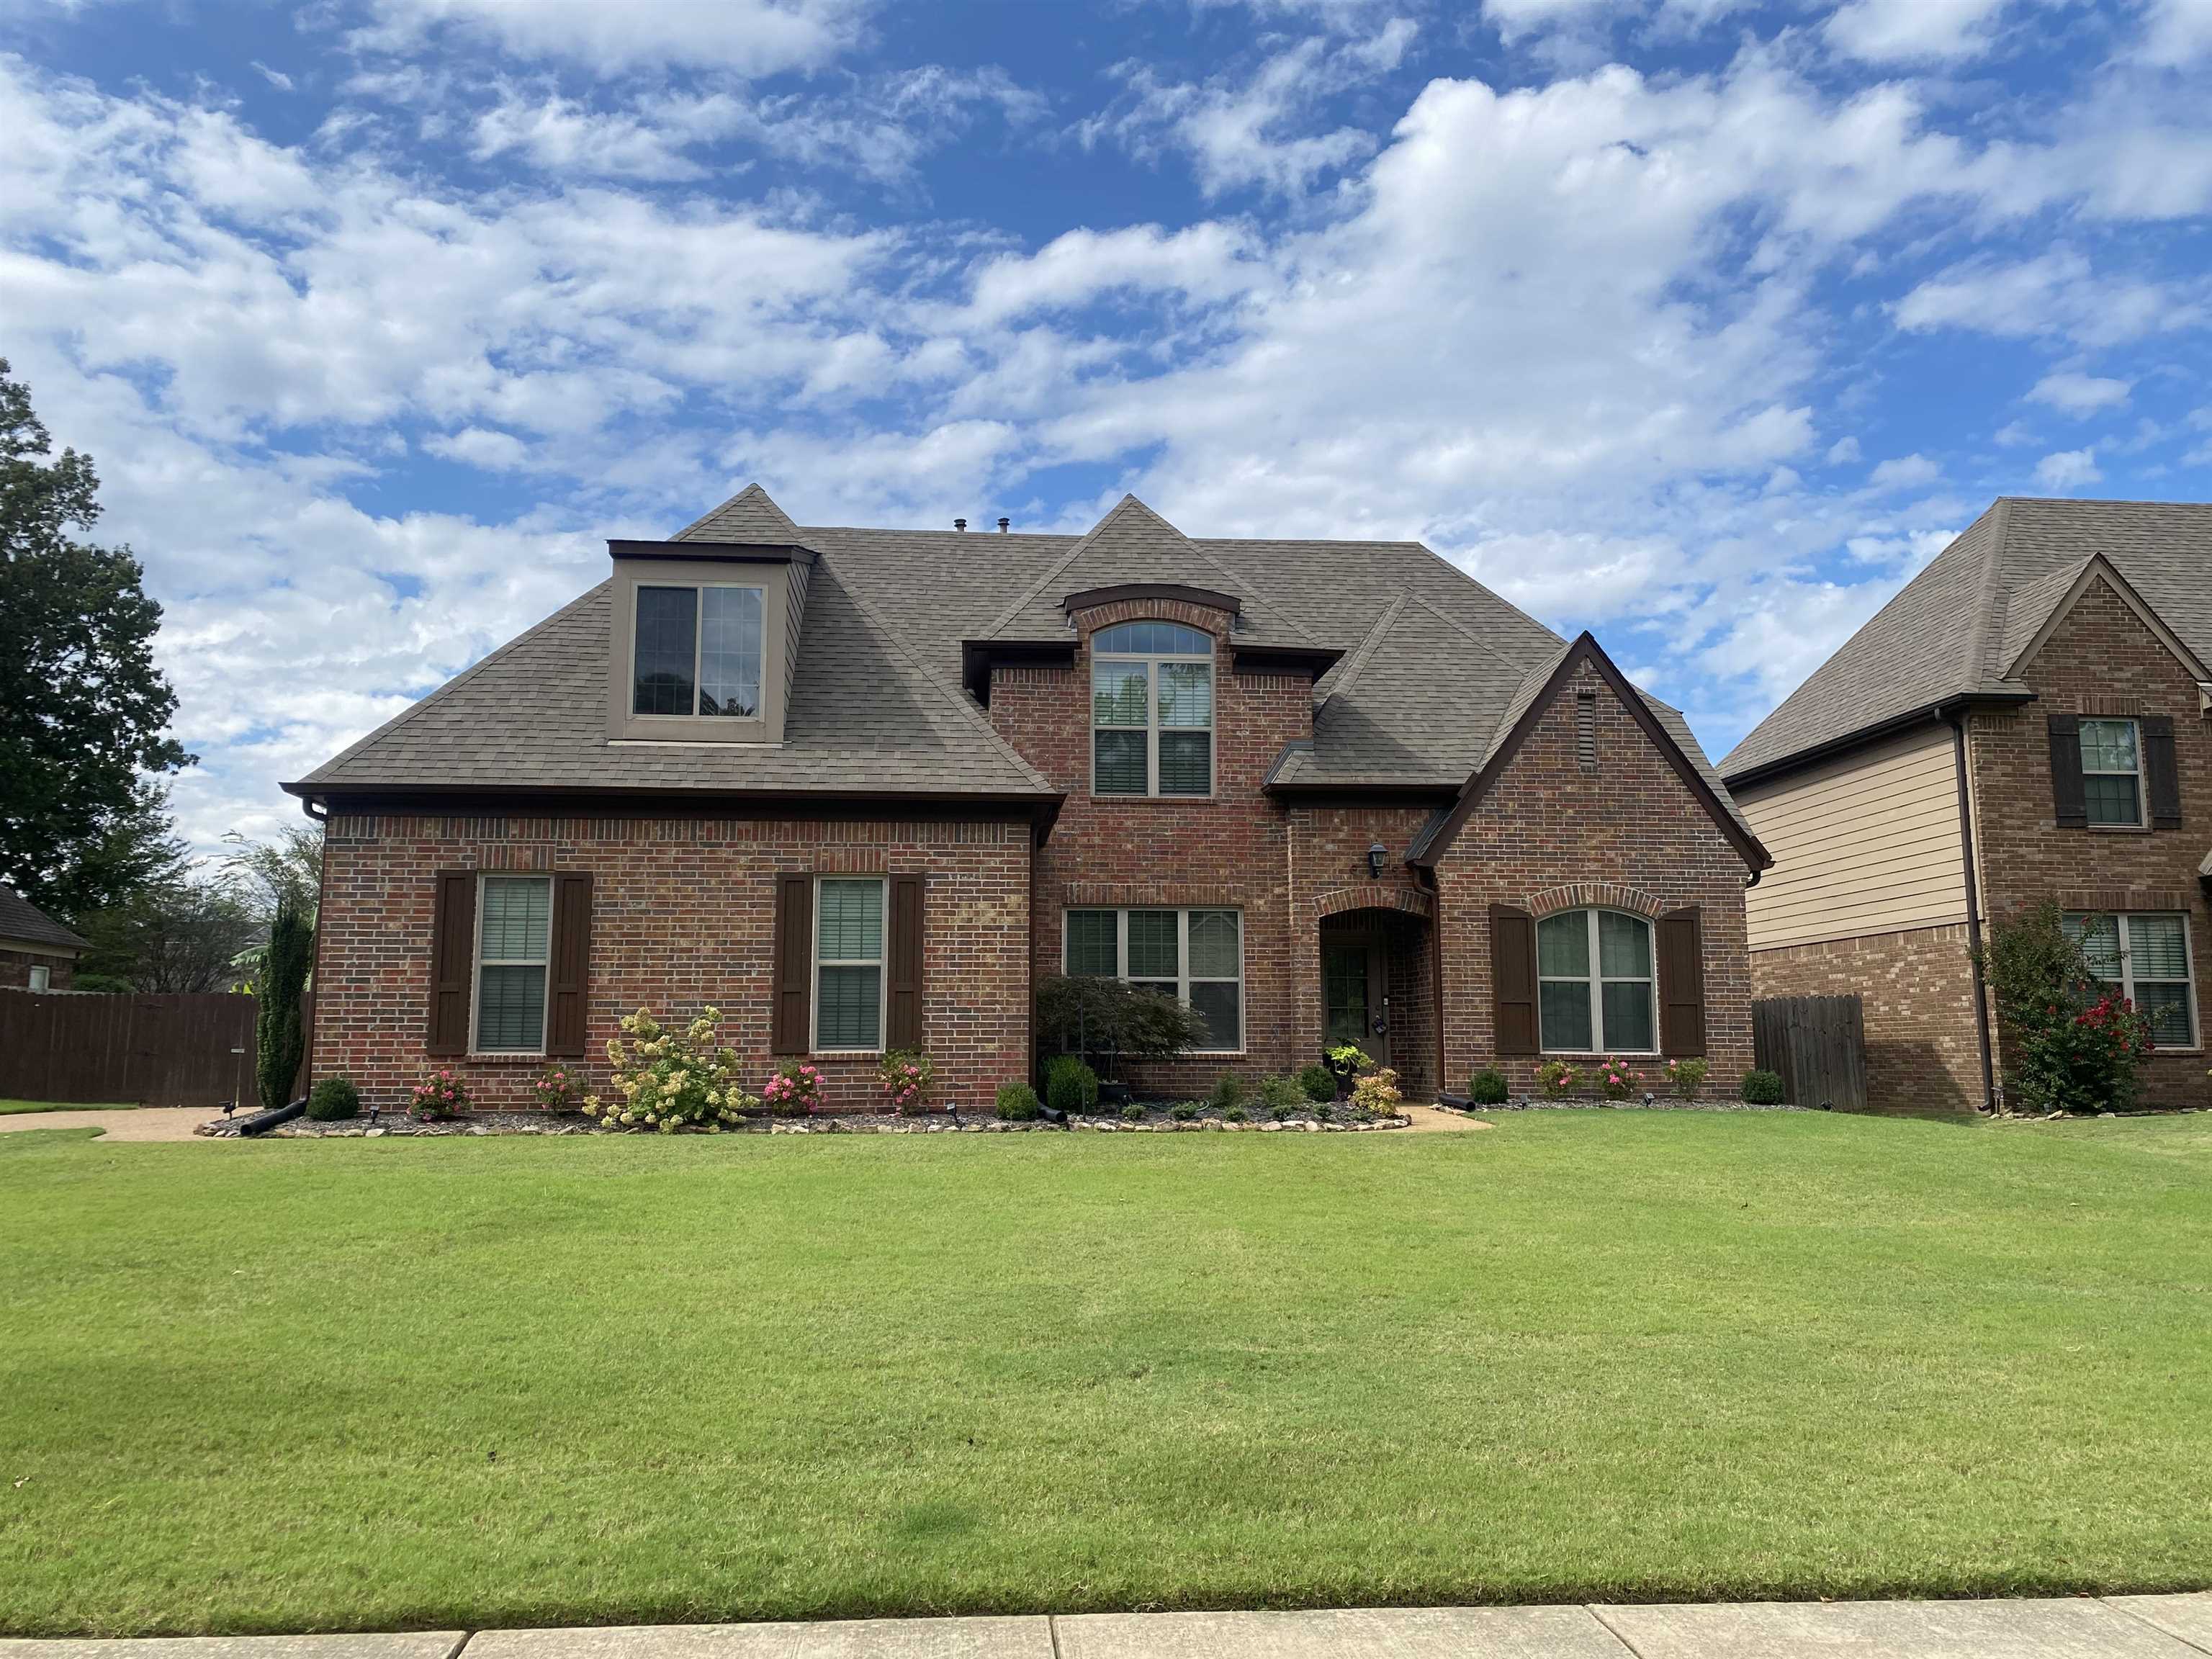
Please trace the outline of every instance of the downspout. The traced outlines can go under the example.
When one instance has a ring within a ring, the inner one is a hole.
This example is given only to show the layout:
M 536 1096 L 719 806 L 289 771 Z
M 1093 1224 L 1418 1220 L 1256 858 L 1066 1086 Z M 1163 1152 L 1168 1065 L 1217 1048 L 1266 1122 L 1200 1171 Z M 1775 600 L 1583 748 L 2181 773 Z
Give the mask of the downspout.
M 1983 939 L 1978 896 L 1978 884 L 1968 780 L 1966 727 L 1964 710 L 1954 707 L 1944 714 L 1954 732 L 1955 784 L 1958 798 L 1978 1044 L 1984 1092 L 1981 1111 L 1993 1114 L 1996 1103 L 1992 1037 L 1982 957 Z

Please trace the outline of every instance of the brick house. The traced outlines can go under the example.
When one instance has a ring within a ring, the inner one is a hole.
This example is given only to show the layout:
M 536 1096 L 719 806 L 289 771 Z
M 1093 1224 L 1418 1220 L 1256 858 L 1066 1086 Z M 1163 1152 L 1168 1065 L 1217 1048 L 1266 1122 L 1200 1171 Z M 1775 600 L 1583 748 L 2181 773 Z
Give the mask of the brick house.
M 2002 1087 L 2003 1039 L 1978 988 L 1967 951 L 1986 924 L 2048 901 L 2060 905 L 2098 971 L 2151 1016 L 2157 1046 L 2143 1073 L 2147 1103 L 2201 1105 L 2207 1092 L 2195 951 L 2206 937 L 2212 857 L 2212 505 L 2000 499 L 1743 740 L 1721 764 L 1741 808 L 1778 861 L 1747 902 L 1754 986 L 1759 996 L 1856 993 L 1863 996 L 1873 1103 L 1985 1108 Z
M 839 1107 L 867 1106 L 884 1048 L 925 1048 L 947 1099 L 972 1109 L 1032 1069 L 1031 993 L 1037 975 L 1066 969 L 1161 987 L 1192 1006 L 1212 1034 L 1205 1051 L 1129 1077 L 1144 1092 L 1200 1093 L 1221 1073 L 1287 1071 L 1350 1036 L 1426 1093 L 1494 1061 L 1525 1088 L 1545 1054 L 1627 1054 L 1706 1056 L 1712 1091 L 1732 1093 L 1751 1059 L 1744 887 L 1769 860 L 1675 711 L 1636 691 L 1589 635 L 1567 643 L 1416 544 L 1192 539 L 1130 497 L 1082 536 L 798 527 L 755 485 L 665 543 L 612 542 L 610 578 L 289 789 L 327 821 L 313 1064 L 392 1106 L 432 1062 L 463 1069 L 481 1106 L 519 1106 L 545 1055 L 580 1058 L 596 1078 L 622 1012 L 720 1007 L 756 1086 L 780 1055 L 814 1055 Z
M 88 941 L 43 913 L 12 889 L 0 885 L 0 986 L 39 991 L 70 989 L 77 957 L 90 947 Z

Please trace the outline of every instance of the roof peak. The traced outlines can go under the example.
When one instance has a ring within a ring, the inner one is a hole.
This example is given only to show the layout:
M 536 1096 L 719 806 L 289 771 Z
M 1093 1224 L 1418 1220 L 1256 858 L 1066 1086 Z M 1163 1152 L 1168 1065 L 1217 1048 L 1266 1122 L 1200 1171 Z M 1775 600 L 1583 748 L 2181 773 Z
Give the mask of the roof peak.
M 678 533 L 674 540 L 714 540 L 781 543 L 796 540 L 799 527 L 757 481 L 752 483 Z

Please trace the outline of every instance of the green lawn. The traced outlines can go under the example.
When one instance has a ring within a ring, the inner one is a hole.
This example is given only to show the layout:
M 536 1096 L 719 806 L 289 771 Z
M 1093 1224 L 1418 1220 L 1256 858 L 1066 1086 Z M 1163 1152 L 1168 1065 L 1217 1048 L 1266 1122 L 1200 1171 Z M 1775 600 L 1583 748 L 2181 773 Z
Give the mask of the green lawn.
M 110 1633 L 628 1621 L 1048 1608 L 2185 1589 L 2212 1579 L 2212 1115 L 2022 1127 L 1786 1114 L 1530 1113 L 1464 1134 L 458 1139 L 112 1146 L 62 1132 L 0 1138 L 0 1632 Z
M 68 1103 L 0 1099 L 0 1115 L 19 1114 L 63 1111 L 130 1109 L 136 1109 L 137 1103 Z

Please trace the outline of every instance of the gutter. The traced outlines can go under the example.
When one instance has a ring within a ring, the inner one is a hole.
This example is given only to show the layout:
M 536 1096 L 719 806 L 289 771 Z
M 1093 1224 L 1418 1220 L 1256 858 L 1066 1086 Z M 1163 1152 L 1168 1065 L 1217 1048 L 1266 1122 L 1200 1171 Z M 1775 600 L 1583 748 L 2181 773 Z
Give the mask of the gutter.
M 2014 694 L 1993 689 L 1955 695 L 1931 705 L 1921 705 L 1776 759 L 1721 775 L 1731 793 L 1842 755 L 1885 738 L 1939 720 L 1948 722 L 1954 714 L 1976 705 L 2022 704 L 2038 700 L 2034 692 L 2024 690 Z
M 1942 718 L 1951 726 L 1954 738 L 1955 786 L 1958 798 L 1978 1044 L 1984 1096 L 1981 1109 L 1985 1115 L 1995 1112 L 1996 1097 L 1993 1064 L 1993 1045 L 1983 958 L 1984 941 L 1978 895 L 1978 882 L 1968 781 L 1966 726 L 1961 708 L 1939 705 L 1929 712 Z

